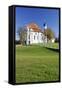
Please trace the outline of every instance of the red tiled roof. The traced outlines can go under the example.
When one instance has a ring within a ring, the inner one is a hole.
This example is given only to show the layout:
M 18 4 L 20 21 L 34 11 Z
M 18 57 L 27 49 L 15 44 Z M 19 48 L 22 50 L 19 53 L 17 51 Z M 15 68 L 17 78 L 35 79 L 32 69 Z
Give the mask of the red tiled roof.
M 34 23 L 31 23 L 26 26 L 30 29 L 33 29 L 34 32 L 41 32 L 41 30 L 38 25 Z

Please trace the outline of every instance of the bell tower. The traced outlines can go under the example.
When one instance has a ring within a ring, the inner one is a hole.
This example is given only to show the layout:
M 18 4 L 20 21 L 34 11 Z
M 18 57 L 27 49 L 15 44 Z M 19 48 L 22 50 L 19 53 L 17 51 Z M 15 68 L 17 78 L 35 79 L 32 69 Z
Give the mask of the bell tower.
M 43 26 L 44 26 L 44 30 L 48 29 L 47 28 L 47 23 L 44 23 Z

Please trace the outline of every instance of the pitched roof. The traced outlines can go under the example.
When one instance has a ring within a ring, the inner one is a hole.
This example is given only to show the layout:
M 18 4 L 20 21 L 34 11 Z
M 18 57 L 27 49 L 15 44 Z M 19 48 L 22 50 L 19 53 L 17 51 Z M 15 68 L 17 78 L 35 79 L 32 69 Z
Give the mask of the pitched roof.
M 35 23 L 31 23 L 27 25 L 28 28 L 33 30 L 35 32 L 41 32 L 41 30 L 37 24 Z

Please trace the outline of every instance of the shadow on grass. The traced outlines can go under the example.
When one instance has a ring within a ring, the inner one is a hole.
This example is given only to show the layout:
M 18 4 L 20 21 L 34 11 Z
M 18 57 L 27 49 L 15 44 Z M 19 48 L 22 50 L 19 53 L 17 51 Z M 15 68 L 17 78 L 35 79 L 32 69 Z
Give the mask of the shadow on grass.
M 46 47 L 44 48 L 48 49 L 52 51 L 59 52 L 59 49 L 52 48 Z

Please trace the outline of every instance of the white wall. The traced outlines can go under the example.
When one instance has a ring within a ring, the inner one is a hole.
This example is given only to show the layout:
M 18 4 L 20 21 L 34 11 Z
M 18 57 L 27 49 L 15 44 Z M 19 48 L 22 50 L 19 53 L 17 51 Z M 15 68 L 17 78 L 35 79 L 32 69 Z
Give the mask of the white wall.
M 35 43 L 43 43 L 42 36 L 40 32 L 35 32 L 31 31 L 30 34 L 30 44 Z
M 30 44 L 41 43 L 43 43 L 44 42 L 42 38 L 44 36 L 43 33 L 39 32 L 34 32 L 31 28 L 30 31 L 28 27 L 27 30 L 27 43 L 28 45 L 30 40 Z M 29 37 L 30 35 L 30 39 Z
M 38 34 L 38 32 L 31 32 L 31 38 L 30 36 L 31 41 L 30 39 L 31 43 L 38 43 L 38 38 L 37 40 Z M 34 37 L 35 37 L 35 38 L 34 39 Z

